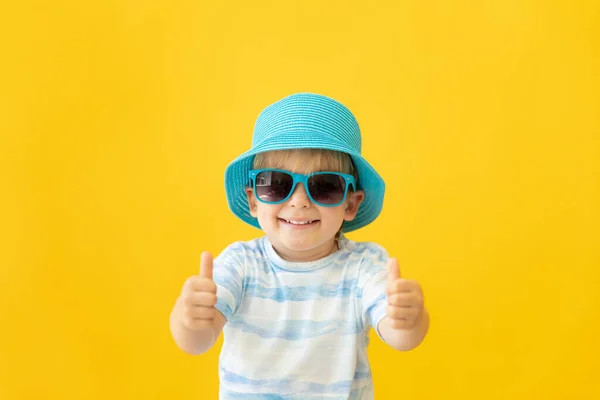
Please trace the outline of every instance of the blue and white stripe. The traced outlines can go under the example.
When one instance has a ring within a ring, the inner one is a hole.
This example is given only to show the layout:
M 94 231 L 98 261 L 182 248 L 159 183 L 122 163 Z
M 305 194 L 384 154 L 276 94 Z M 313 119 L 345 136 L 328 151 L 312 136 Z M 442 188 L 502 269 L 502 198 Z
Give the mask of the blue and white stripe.
M 373 243 L 353 242 L 342 236 L 340 240 L 340 250 L 321 260 L 305 263 L 287 262 L 278 256 L 266 237 L 246 242 L 233 243 L 215 259 L 213 275 L 217 286 L 217 308 L 227 319 L 219 366 L 221 386 L 220 399 L 304 399 L 373 399 L 372 379 L 367 354 L 368 332 L 385 314 L 386 263 L 388 256 L 383 248 Z

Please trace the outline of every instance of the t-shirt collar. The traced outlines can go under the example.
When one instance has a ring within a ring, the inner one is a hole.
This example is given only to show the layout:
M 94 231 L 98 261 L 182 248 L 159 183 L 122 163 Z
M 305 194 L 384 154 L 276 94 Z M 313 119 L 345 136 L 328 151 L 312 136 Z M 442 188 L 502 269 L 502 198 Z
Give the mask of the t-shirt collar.
M 314 261 L 300 262 L 287 261 L 280 257 L 274 249 L 271 243 L 265 235 L 263 242 L 266 253 L 271 262 L 272 262 L 279 268 L 287 271 L 296 272 L 307 272 L 326 267 L 336 260 L 342 254 L 346 247 L 347 239 L 341 234 L 338 241 L 339 246 L 339 250 L 336 251 L 325 257 Z

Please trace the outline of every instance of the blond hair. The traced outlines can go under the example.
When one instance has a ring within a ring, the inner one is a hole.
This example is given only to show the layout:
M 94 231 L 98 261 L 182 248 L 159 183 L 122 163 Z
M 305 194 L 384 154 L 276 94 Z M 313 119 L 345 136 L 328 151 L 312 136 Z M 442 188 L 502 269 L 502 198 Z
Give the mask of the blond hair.
M 293 149 L 289 150 L 277 150 L 256 154 L 253 164 L 253 169 L 270 168 L 281 168 L 284 163 L 294 153 L 299 153 L 304 157 L 299 157 L 292 169 L 297 169 L 302 166 L 306 161 L 310 162 L 313 171 L 333 171 L 353 175 L 356 181 L 358 181 L 357 173 L 353 163 L 349 155 L 345 153 L 337 151 L 322 149 Z

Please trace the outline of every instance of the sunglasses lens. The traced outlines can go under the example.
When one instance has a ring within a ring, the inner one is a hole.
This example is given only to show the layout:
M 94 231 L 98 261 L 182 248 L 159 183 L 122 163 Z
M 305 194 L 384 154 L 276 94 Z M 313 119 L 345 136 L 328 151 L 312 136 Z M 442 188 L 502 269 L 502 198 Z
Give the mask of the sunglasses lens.
M 331 205 L 340 203 L 342 201 L 346 187 L 345 179 L 339 175 L 326 173 L 322 174 L 314 175 L 308 179 L 309 192 L 315 202 L 325 205 Z
M 259 198 L 261 200 L 265 202 L 278 202 L 286 198 L 292 189 L 293 183 L 293 177 L 285 172 L 273 171 L 262 171 L 256 177 L 256 194 Z

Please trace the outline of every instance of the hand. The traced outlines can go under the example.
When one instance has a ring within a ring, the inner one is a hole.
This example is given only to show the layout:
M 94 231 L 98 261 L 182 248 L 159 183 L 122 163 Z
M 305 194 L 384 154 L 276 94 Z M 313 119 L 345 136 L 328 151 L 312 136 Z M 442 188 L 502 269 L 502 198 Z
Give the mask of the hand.
M 423 314 L 424 306 L 422 290 L 420 285 L 417 281 L 413 280 L 402 279 L 396 258 L 390 258 L 387 263 L 388 271 L 388 284 L 386 292 L 388 299 L 388 304 L 386 308 L 386 313 L 390 321 L 390 326 L 394 329 L 411 329 L 415 327 Z
M 216 286 L 213 280 L 213 262 L 212 255 L 208 252 L 203 252 L 201 256 L 200 270 L 200 274 L 187 279 L 183 287 L 180 299 L 182 305 L 181 320 L 184 326 L 191 330 L 202 330 L 212 328 L 217 311 L 214 307 L 217 301 L 217 291 Z

